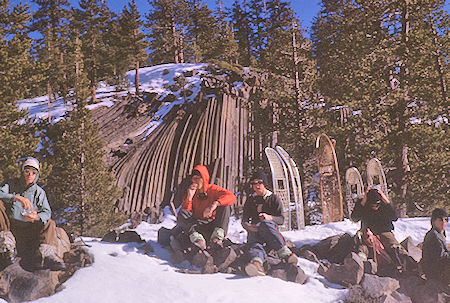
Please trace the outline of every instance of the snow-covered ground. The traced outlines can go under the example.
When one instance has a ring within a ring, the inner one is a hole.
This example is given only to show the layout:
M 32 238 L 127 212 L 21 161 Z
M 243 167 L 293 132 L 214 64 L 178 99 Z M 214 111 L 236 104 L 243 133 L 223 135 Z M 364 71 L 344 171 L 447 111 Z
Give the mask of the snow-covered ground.
M 160 224 L 153 225 L 143 222 L 135 230 L 154 247 L 155 251 L 152 255 L 147 255 L 140 249 L 138 244 L 121 244 L 103 243 L 96 239 L 88 239 L 87 242 L 93 246 L 87 249 L 93 254 L 95 261 L 92 266 L 79 270 L 75 275 L 63 284 L 62 290 L 50 297 L 40 299 L 33 302 L 62 303 L 82 303 L 170 302 L 228 302 L 232 303 L 247 302 L 300 302 L 304 303 L 333 302 L 343 302 L 348 291 L 341 286 L 329 283 L 317 273 L 317 264 L 299 257 L 299 264 L 309 277 L 307 283 L 302 285 L 269 277 L 246 277 L 219 273 L 208 275 L 178 273 L 176 270 L 181 267 L 185 268 L 189 266 L 186 261 L 180 265 L 171 264 L 169 251 L 157 244 L 157 231 L 161 226 L 170 227 L 175 225 L 175 217 L 166 213 L 164 221 Z M 299 247 L 305 244 L 311 244 L 332 235 L 347 232 L 352 234 L 359 229 L 359 224 L 346 220 L 341 222 L 322 225 L 306 226 L 304 230 L 284 232 L 285 237 L 291 240 Z M 416 244 L 422 241 L 426 232 L 430 227 L 429 218 L 399 219 L 395 224 L 395 235 L 400 241 L 410 235 Z M 232 218 L 229 229 L 229 236 L 233 241 L 242 242 L 247 235 L 240 225 L 240 221 Z M 450 235 L 450 228 L 447 228 L 447 235 Z

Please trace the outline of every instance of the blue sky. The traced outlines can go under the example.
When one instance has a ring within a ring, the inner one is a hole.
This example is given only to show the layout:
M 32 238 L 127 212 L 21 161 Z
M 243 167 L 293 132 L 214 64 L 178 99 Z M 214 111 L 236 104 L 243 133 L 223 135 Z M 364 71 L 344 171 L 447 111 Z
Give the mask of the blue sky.
M 313 19 L 317 14 L 319 12 L 320 6 L 319 7 L 320 0 L 291 0 L 291 6 L 295 11 L 297 15 L 301 21 L 304 28 L 309 30 Z M 120 12 L 123 8 L 130 1 L 126 0 L 106 0 L 109 6 L 112 10 L 116 12 Z M 138 7 L 142 15 L 146 14 L 150 6 L 147 0 L 135 0 Z M 216 5 L 216 0 L 206 0 L 208 7 L 213 10 Z M 230 8 L 234 0 L 223 0 L 226 8 Z M 33 10 L 36 6 L 36 5 L 30 1 L 22 0 L 22 3 L 29 3 L 32 7 Z M 78 6 L 78 0 L 68 0 L 74 6 Z M 18 3 L 20 0 L 12 0 L 11 3 Z

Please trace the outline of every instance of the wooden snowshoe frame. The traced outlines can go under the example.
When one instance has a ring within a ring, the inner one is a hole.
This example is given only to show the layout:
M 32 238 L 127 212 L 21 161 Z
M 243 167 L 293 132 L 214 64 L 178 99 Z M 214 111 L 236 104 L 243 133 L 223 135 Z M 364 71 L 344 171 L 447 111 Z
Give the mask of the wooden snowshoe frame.
M 345 177 L 346 185 L 346 200 L 348 215 L 350 217 L 357 199 L 362 199 L 364 196 L 364 186 L 361 175 L 356 167 L 351 167 L 347 169 Z
M 320 193 L 322 206 L 323 222 L 325 224 L 331 222 L 343 221 L 343 202 L 341 185 L 340 180 L 338 164 L 334 146 L 329 137 L 325 134 L 321 134 L 316 141 L 317 157 L 319 173 Z
M 280 146 L 276 146 L 276 150 L 286 165 L 288 169 L 291 183 L 294 200 L 294 205 L 290 205 L 290 208 L 294 208 L 295 211 L 294 216 L 295 214 L 296 226 L 298 230 L 303 229 L 305 225 L 304 216 L 303 195 L 302 190 L 301 181 L 298 168 L 295 162 L 289 154 Z
M 283 204 L 283 213 L 284 219 L 288 218 L 287 223 L 285 219 L 285 223 L 279 228 L 283 231 L 287 230 L 291 230 L 290 199 L 290 195 L 288 179 L 287 170 L 286 166 L 278 153 L 272 148 L 266 146 L 265 151 L 271 169 L 273 189 L 274 193 L 279 196 Z
M 367 178 L 367 185 L 368 187 L 372 187 L 378 185 L 380 186 L 380 188 L 385 194 L 388 197 L 387 185 L 385 175 L 381 163 L 378 159 L 374 158 L 373 158 L 368 161 L 366 170 Z

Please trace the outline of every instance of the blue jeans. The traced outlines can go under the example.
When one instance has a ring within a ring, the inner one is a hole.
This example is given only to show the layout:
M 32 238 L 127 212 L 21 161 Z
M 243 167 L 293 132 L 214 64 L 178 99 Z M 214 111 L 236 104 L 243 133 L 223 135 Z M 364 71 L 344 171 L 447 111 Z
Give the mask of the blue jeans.
M 248 253 L 251 260 L 255 258 L 260 258 L 263 262 L 266 260 L 267 256 L 266 250 L 264 248 L 264 243 L 269 250 L 279 250 L 286 245 L 285 240 L 281 234 L 278 229 L 278 225 L 274 222 L 269 220 L 264 220 L 264 221 L 257 223 L 258 228 L 257 232 L 248 231 L 247 246 L 248 244 Z

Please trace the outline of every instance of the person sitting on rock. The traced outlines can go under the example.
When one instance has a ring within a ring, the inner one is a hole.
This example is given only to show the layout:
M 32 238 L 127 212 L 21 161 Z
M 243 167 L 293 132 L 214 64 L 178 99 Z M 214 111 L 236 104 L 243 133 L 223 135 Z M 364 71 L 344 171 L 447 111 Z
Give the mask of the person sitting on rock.
M 214 184 L 209 184 L 210 176 L 206 167 L 202 165 L 197 165 L 192 172 L 191 183 L 182 201 L 181 209 L 178 213 L 176 227 L 171 230 L 170 245 L 174 251 L 174 262 L 179 264 L 186 255 L 179 252 L 186 251 L 186 243 L 188 240 L 193 247 L 199 249 L 195 255 L 196 250 L 189 247 L 187 249 L 192 252 L 194 263 L 199 264 L 205 263 L 206 264 L 196 266 L 212 265 L 214 255 L 223 248 L 223 242 L 228 230 L 228 226 L 231 213 L 231 206 L 235 203 L 236 197 L 232 192 Z M 203 268 L 204 272 L 211 273 L 212 268 L 207 269 Z M 228 254 L 232 253 L 231 247 L 227 247 Z M 199 259 L 204 259 L 200 262 L 195 262 Z M 223 250 L 219 253 L 223 256 Z M 211 254 L 207 251 L 210 250 Z
M 355 203 L 354 209 L 351 215 L 351 219 L 356 222 L 361 221 L 361 230 L 363 234 L 374 235 L 382 244 L 384 248 L 397 267 L 399 271 L 403 270 L 404 264 L 404 256 L 408 254 L 406 251 L 399 243 L 392 232 L 394 227 L 392 222 L 397 221 L 398 217 L 395 210 L 386 195 L 378 188 L 368 188 L 363 198 Z
M 279 258 L 283 259 L 286 263 L 297 264 L 298 258 L 286 245 L 285 240 L 279 231 L 278 226 L 283 224 L 285 219 L 283 215 L 283 206 L 279 197 L 267 189 L 268 180 L 266 175 L 263 171 L 258 171 L 251 177 L 250 182 L 254 192 L 245 202 L 243 210 L 242 226 L 246 229 L 248 233 L 247 242 L 250 261 L 245 268 L 246 273 L 250 276 L 260 276 L 265 275 L 264 264 L 267 257 L 265 246 L 270 250 L 275 250 Z
M 5 181 L 0 187 L 0 227 L 2 231 L 11 231 L 15 238 L 16 242 L 17 255 L 22 259 L 24 265 L 28 266 L 29 269 L 35 269 L 48 268 L 52 270 L 61 270 L 65 269 L 65 264 L 52 257 L 46 257 L 43 261 L 39 251 L 40 244 L 56 245 L 57 237 L 55 221 L 51 220 L 51 209 L 45 192 L 41 187 L 36 184 L 39 176 L 39 161 L 31 157 L 26 157 L 21 166 L 21 177 Z
M 446 285 L 450 284 L 450 256 L 448 248 L 446 244 L 446 235 L 445 230 L 448 223 L 448 214 L 443 208 L 437 208 L 432 211 L 431 222 L 432 228 L 426 233 L 422 248 L 422 258 L 421 262 L 423 271 L 428 279 L 432 279 L 440 281 Z

